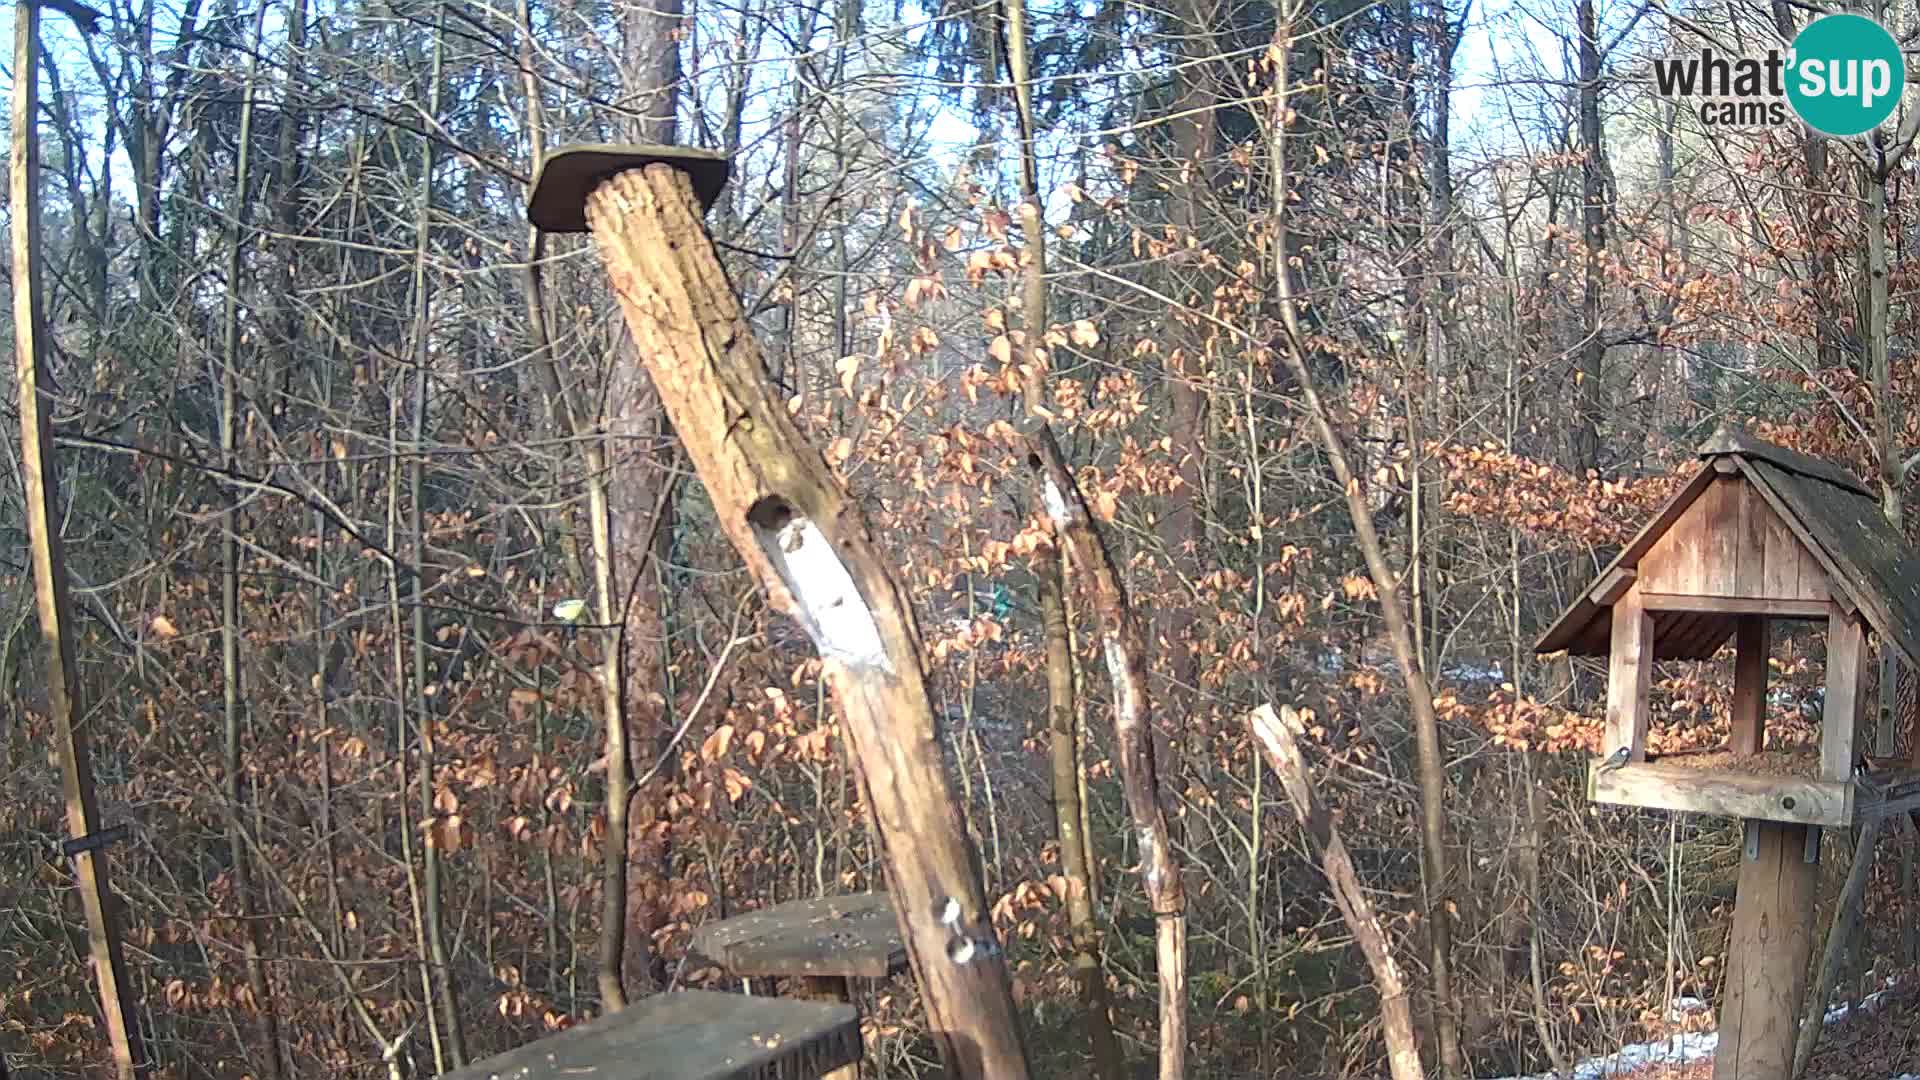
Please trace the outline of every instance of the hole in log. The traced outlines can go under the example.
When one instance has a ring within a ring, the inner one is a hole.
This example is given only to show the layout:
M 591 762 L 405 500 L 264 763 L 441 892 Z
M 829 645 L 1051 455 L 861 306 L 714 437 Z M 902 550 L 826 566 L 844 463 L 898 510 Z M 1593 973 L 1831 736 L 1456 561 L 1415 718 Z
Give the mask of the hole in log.
M 796 602 L 796 615 L 822 655 L 837 659 L 853 668 L 893 671 L 873 616 L 841 558 L 818 527 L 778 495 L 760 497 L 747 511 L 746 518 L 772 567 Z
M 1790 811 L 1794 809 L 1796 805 L 1796 799 L 1792 796 L 1786 796 L 1782 798 L 1781 803 L 1783 808 Z

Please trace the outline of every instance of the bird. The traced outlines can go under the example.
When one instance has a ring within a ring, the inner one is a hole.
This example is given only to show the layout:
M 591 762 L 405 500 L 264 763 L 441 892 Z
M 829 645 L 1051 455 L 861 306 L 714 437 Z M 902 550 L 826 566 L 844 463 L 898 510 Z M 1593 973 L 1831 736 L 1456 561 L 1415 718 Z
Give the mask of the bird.
M 1872 760 L 1863 755 L 1855 759 L 1852 771 L 1852 778 L 1855 784 L 1871 794 L 1877 795 L 1881 794 L 1881 787 L 1871 779 Z
M 1596 767 L 1595 771 L 1596 775 L 1607 773 L 1623 767 L 1628 763 L 1631 757 L 1631 746 L 1623 745 L 1618 748 Z

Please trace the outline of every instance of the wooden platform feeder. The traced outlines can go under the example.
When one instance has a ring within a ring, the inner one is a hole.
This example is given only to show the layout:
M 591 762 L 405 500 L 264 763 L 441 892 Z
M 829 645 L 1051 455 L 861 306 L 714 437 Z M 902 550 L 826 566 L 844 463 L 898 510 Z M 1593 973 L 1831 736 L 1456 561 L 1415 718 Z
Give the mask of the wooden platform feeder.
M 1820 830 L 1920 807 L 1920 776 L 1908 769 L 1862 779 L 1855 774 L 1870 632 L 1908 664 L 1920 659 L 1920 561 L 1884 517 L 1871 489 L 1834 465 L 1723 427 L 1698 450 L 1702 462 L 1677 493 L 1556 621 L 1536 645 L 1539 652 L 1609 657 L 1608 698 L 1603 746 L 1589 769 L 1588 790 L 1592 802 L 1742 818 L 1745 834 L 1715 1069 L 1716 1080 L 1788 1080 L 1812 937 Z M 1827 635 L 1826 688 L 1815 775 L 1805 777 L 1648 761 L 1649 691 L 1654 660 L 1712 658 L 1730 638 L 1737 648 L 1729 749 L 1734 764 L 1764 751 L 1770 623 L 1780 620 L 1825 622 Z M 1628 764 L 1602 771 L 1598 764 L 1625 746 Z
M 653 995 L 618 1012 L 444 1075 L 443 1080 L 813 1080 L 859 1060 L 861 1048 L 858 1014 L 845 1004 L 784 1000 L 699 991 Z
M 793 980 L 802 998 L 853 1004 L 852 981 L 856 978 L 882 979 L 907 969 L 907 953 L 894 909 L 886 893 L 869 893 L 786 903 L 702 926 L 693 936 L 693 949 L 741 979 Z M 829 1080 L 854 1080 L 858 1075 L 857 1062 L 831 1074 Z

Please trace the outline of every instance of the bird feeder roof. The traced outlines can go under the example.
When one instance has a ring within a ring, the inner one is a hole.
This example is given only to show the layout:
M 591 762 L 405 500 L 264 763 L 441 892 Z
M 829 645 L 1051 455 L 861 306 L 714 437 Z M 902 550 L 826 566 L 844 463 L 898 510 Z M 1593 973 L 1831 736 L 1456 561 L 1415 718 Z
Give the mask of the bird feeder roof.
M 1752 488 L 1824 573 L 1826 591 L 1844 608 L 1857 610 L 1883 642 L 1890 642 L 1911 663 L 1920 663 L 1920 558 L 1885 517 L 1871 490 L 1838 465 L 1760 440 L 1738 427 L 1722 426 L 1697 450 L 1700 463 L 1673 497 L 1575 599 L 1536 643 L 1537 653 L 1569 652 L 1581 656 L 1606 656 L 1610 649 L 1612 604 L 1621 591 L 1611 586 L 1637 569 L 1641 561 L 1711 487 L 1717 475 L 1737 476 Z M 1712 656 L 1733 632 L 1736 614 L 1706 611 L 1658 613 L 1653 631 L 1656 659 L 1702 659 Z

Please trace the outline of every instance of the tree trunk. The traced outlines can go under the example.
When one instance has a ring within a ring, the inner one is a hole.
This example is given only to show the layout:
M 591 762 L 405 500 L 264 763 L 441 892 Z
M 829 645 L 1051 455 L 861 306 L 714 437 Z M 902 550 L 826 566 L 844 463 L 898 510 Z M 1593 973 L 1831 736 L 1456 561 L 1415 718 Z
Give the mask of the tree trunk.
M 1603 136 L 1599 104 L 1601 65 L 1594 0 L 1577 0 L 1579 133 L 1582 155 L 1582 236 L 1585 253 L 1582 287 L 1582 335 L 1576 371 L 1575 414 L 1571 434 L 1572 465 L 1579 471 L 1599 468 L 1600 427 L 1605 409 L 1604 378 L 1605 345 L 1601 313 L 1603 282 L 1602 259 L 1607 245 Z
M 1270 705 L 1261 705 L 1249 716 L 1249 725 L 1286 792 L 1331 885 L 1337 907 L 1371 971 L 1380 1001 L 1383 1035 L 1387 1044 L 1390 1073 L 1393 1080 L 1423 1080 L 1424 1076 L 1413 1026 L 1411 1004 L 1400 969 L 1393 957 L 1385 931 L 1362 886 L 1332 816 L 1318 800 L 1297 741 L 1305 725 L 1294 709 L 1284 705 L 1278 716 Z
M 284 1077 L 277 1016 L 262 954 L 262 922 L 257 913 L 257 896 L 252 870 L 252 858 L 244 843 L 242 809 L 246 789 L 242 753 L 245 708 L 240 670 L 239 544 L 237 502 L 251 496 L 237 491 L 221 512 L 222 623 L 221 627 L 226 818 L 235 897 L 243 935 L 243 965 L 248 988 L 259 1011 L 261 1036 L 271 1078 Z M 241 363 L 238 308 L 249 207 L 252 133 L 257 91 L 257 61 L 249 60 L 239 111 L 233 199 L 233 223 L 229 231 L 222 325 L 220 439 L 222 466 L 231 471 L 238 468 L 236 437 L 239 402 L 237 383 Z M 256 14 L 252 40 L 259 45 L 266 8 Z
M 1291 20 L 1277 30 L 1276 101 L 1272 119 L 1271 167 L 1275 213 L 1274 274 L 1282 326 L 1282 357 L 1297 381 L 1309 417 L 1345 497 L 1353 528 L 1382 612 L 1391 649 L 1407 690 L 1415 731 L 1427 924 L 1433 994 L 1442 1072 L 1450 1080 L 1463 1074 L 1451 969 L 1452 873 L 1446 846 L 1445 796 L 1447 786 L 1434 697 L 1417 657 L 1412 634 L 1398 592 L 1398 577 L 1387 563 L 1360 477 L 1353 472 L 1329 410 L 1319 395 L 1306 361 L 1305 338 L 1297 315 L 1290 274 L 1284 260 L 1289 182 L 1286 152 Z
M 1112 1027 L 1108 994 L 1093 917 L 1092 873 L 1082 832 L 1081 771 L 1073 657 L 1063 593 L 1065 552 L 1043 553 L 1045 563 L 1037 569 L 1046 646 L 1052 797 L 1062 868 L 1068 887 L 1067 907 L 1074 954 L 1072 963 L 1086 1012 L 1086 1027 L 1094 1061 L 1094 1075 L 1102 1080 L 1120 1080 L 1123 1064 L 1122 1053 Z
M 39 5 L 30 0 L 15 5 L 9 179 L 16 380 L 22 454 L 20 468 L 38 621 L 46 651 L 46 682 L 57 753 L 62 764 L 66 825 L 72 839 L 90 836 L 101 827 L 75 655 L 74 622 L 60 523 L 62 514 L 53 450 L 51 399 L 54 389 L 46 365 L 39 240 L 43 236 L 37 184 L 41 166 L 37 134 L 37 89 L 39 58 Z M 141 1030 L 119 936 L 120 909 L 111 887 L 105 847 L 81 851 L 73 860 L 88 927 L 89 951 L 117 1076 L 123 1080 L 146 1075 L 152 1066 Z

